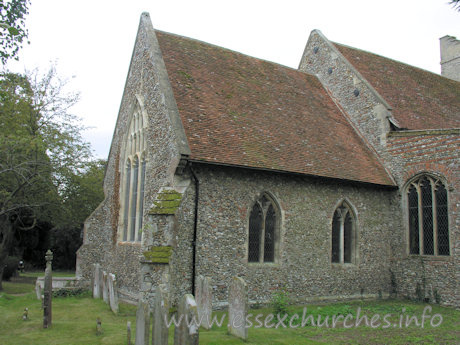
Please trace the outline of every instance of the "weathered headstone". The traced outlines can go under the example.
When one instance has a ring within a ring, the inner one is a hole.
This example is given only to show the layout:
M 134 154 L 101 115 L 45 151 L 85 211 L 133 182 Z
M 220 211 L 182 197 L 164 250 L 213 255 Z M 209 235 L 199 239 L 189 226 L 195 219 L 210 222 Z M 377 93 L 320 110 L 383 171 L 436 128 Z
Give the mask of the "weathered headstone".
M 161 284 L 156 288 L 155 296 L 152 332 L 152 345 L 168 345 L 168 336 L 169 330 L 167 326 L 165 321 L 165 317 L 169 316 L 169 299 L 167 290 L 165 285 Z
M 135 345 L 148 345 L 149 341 L 150 319 L 150 309 L 148 304 L 140 300 L 139 301 L 138 306 L 136 314 L 136 330 Z
M 96 329 L 96 335 L 101 335 L 103 332 L 102 328 L 101 319 L 99 318 L 97 318 Z
M 53 254 L 50 249 L 45 254 L 46 264 L 45 274 L 44 289 L 44 295 L 43 310 L 44 314 L 43 319 L 43 328 L 47 328 L 51 327 L 52 323 L 52 266 Z
M 127 345 L 131 345 L 131 323 L 129 320 L 127 323 Z
M 38 282 L 38 278 L 36 281 L 35 288 L 36 296 L 38 300 L 41 300 L 42 292 L 41 286 L 39 280 Z
M 109 273 L 107 278 L 108 282 L 109 292 L 109 304 L 111 309 L 114 313 L 118 313 L 119 309 L 118 298 L 118 291 L 116 278 L 114 274 L 110 273 Z
M 229 316 L 228 329 L 229 333 L 242 339 L 246 340 L 248 336 L 248 331 L 245 325 L 248 309 L 248 291 L 247 286 L 243 279 L 239 277 L 233 277 L 230 286 L 229 291 L 228 304 L 229 302 L 228 311 L 228 318 Z
M 102 295 L 104 302 L 109 303 L 108 283 L 108 276 L 106 272 L 104 270 L 102 273 Z
M 22 319 L 25 321 L 29 320 L 28 315 L 28 310 L 27 306 L 24 310 L 23 314 Z
M 179 304 L 178 311 L 178 318 L 183 317 L 182 321 L 179 326 L 175 328 L 174 335 L 174 345 L 199 345 L 199 335 L 198 318 L 197 305 L 194 298 L 192 294 L 185 294 L 182 298 Z
M 95 265 L 94 263 L 93 285 L 93 298 L 101 298 L 102 296 L 102 270 L 100 264 L 96 263 Z
M 202 327 L 206 329 L 211 329 L 210 322 L 212 315 L 212 288 L 210 282 L 210 278 L 199 275 L 197 279 L 196 290 L 196 300 L 198 311 L 198 316 Z

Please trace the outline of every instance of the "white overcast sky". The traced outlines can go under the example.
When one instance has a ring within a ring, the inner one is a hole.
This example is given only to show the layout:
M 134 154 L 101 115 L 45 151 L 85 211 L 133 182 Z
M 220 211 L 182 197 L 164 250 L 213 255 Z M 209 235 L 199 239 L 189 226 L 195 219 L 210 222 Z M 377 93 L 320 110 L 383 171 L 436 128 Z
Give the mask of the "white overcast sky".
M 26 22 L 31 43 L 21 51 L 20 62 L 8 65 L 10 69 L 19 72 L 39 67 L 45 70 L 51 61 L 56 61 L 59 75 L 65 78 L 71 78 L 70 87 L 81 94 L 81 100 L 72 111 L 82 118 L 85 125 L 93 128 L 85 132 L 85 139 L 90 141 L 97 156 L 103 158 L 107 156 L 120 103 L 141 13 L 148 12 L 156 29 L 194 38 L 256 57 L 297 68 L 310 32 L 314 29 L 320 29 L 330 40 L 372 52 L 434 72 L 440 73 L 439 38 L 445 35 L 460 37 L 460 13 L 448 5 L 449 0 L 315 0 L 208 0 L 132 0 L 128 1 L 106 0 L 33 0 Z

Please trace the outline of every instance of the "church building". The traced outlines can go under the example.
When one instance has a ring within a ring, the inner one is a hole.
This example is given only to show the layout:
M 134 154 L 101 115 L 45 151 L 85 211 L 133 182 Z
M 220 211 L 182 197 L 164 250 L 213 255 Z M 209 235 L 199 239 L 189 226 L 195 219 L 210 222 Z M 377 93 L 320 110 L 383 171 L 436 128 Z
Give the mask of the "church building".
M 312 31 L 297 70 L 189 38 L 155 30 L 148 14 L 143 13 L 141 19 L 110 151 L 104 183 L 105 199 L 85 223 L 83 244 L 77 255 L 77 276 L 82 282 L 90 283 L 95 262 L 105 271 L 116 275 L 121 298 L 151 301 L 159 284 L 166 284 L 173 305 L 184 293 L 194 293 L 196 276 L 203 275 L 211 279 L 214 306 L 225 305 L 231 278 L 238 275 L 247 282 L 250 302 L 268 302 L 274 292 L 285 289 L 294 302 L 385 297 L 389 296 L 422 300 L 460 307 L 460 41 L 448 36 L 441 38 L 443 76 L 377 55 L 330 41 L 318 30 Z

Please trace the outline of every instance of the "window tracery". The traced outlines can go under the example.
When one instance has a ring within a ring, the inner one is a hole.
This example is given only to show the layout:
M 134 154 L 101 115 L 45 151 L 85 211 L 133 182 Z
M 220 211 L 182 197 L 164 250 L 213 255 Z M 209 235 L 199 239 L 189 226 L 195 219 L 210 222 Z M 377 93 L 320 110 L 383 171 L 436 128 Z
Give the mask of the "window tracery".
M 136 241 L 140 242 L 142 238 L 142 234 L 144 198 L 146 160 L 146 141 L 145 137 L 146 123 L 141 107 L 138 103 L 130 119 L 127 132 L 124 143 L 124 149 L 122 153 L 122 161 L 124 165 L 122 172 L 121 196 L 120 199 L 122 212 L 120 212 L 120 228 L 122 233 L 120 239 L 123 241 L 135 242 Z

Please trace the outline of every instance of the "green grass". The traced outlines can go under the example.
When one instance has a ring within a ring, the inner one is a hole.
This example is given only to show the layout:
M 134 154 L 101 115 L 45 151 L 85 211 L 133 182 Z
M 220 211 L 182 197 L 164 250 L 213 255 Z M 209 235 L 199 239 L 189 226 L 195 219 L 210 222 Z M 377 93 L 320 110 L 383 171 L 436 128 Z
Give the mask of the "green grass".
M 301 320 L 304 306 L 292 306 L 288 308 L 289 317 L 285 323 L 287 328 L 281 326 L 277 329 L 273 328 L 249 328 L 249 336 L 247 342 L 242 342 L 228 335 L 225 327 L 219 328 L 214 325 L 211 331 L 200 330 L 200 344 L 277 344 L 393 344 L 460 344 L 460 312 L 454 309 L 431 305 L 432 311 L 427 313 L 431 315 L 438 314 L 442 315 L 444 321 L 437 327 L 430 327 L 430 319 L 424 323 L 424 327 L 414 325 L 413 320 L 409 327 L 405 327 L 406 320 L 416 315 L 420 323 L 422 313 L 427 304 L 417 303 L 404 300 L 379 300 L 377 301 L 361 301 L 307 306 L 306 316 L 312 315 L 316 324 L 320 315 L 322 327 L 316 327 L 310 326 L 300 327 L 300 321 L 292 323 L 299 328 L 289 328 L 289 318 L 297 314 Z M 348 326 L 352 324 L 352 328 L 345 328 L 342 319 L 333 328 L 332 323 L 332 316 L 349 314 L 353 315 L 353 321 L 347 321 Z M 255 316 L 260 313 L 262 322 L 268 314 L 272 313 L 271 309 L 264 308 L 250 311 L 253 315 L 251 320 L 254 321 Z M 369 326 L 365 326 L 365 318 L 359 327 L 355 327 L 358 308 L 360 317 L 367 316 Z M 380 314 L 380 319 L 373 323 L 379 327 L 371 327 L 372 316 Z M 268 324 L 275 324 L 279 321 L 276 318 Z M 382 321 L 386 314 L 389 324 Z M 328 316 L 328 328 L 323 324 Z M 219 321 L 223 312 L 218 312 L 217 314 Z M 403 316 L 400 328 L 400 315 Z M 435 318 L 435 324 L 440 320 Z
M 443 316 L 443 323 L 437 327 L 431 327 L 429 318 L 423 328 L 413 325 L 405 327 L 406 317 L 416 316 L 420 319 L 426 304 L 397 300 L 361 301 L 307 306 L 307 316 L 311 314 L 315 321 L 321 316 L 321 323 L 329 316 L 329 327 L 315 327 L 311 325 L 295 328 L 249 328 L 249 338 L 245 342 L 227 334 L 226 323 L 221 327 L 214 325 L 211 330 L 200 329 L 200 344 L 208 345 L 253 344 L 281 345 L 314 344 L 459 344 L 460 334 L 460 311 L 433 305 L 430 315 L 439 314 Z M 11 295 L 10 293 L 21 293 L 25 288 L 19 283 L 4 283 L 8 290 L 0 293 L 0 345 L 15 344 L 32 345 L 49 344 L 126 344 L 126 323 L 131 320 L 133 340 L 135 333 L 135 306 L 120 303 L 120 314 L 114 315 L 103 301 L 90 298 L 88 293 L 79 297 L 53 298 L 53 325 L 51 329 L 43 329 L 41 302 L 37 300 L 34 293 L 22 295 Z M 369 324 L 374 315 L 379 314 L 382 319 L 387 314 L 389 327 L 384 327 L 384 322 L 380 318 L 380 326 L 376 328 L 362 324 L 358 327 L 354 327 L 359 307 L 361 317 L 366 314 Z M 335 315 L 349 315 L 353 315 L 352 328 L 345 328 L 342 320 L 332 327 L 331 318 Z M 273 311 L 269 308 L 249 310 L 253 315 L 251 319 L 255 324 L 255 316 L 260 313 L 262 321 Z M 289 306 L 288 311 L 291 318 L 295 313 L 302 319 L 303 306 Z M 96 320 L 99 316 L 102 321 L 103 335 L 96 335 Z M 22 321 L 22 314 L 25 307 L 29 308 L 29 321 Z M 219 311 L 215 313 L 219 321 L 226 311 Z M 173 330 L 171 326 L 169 344 L 173 344 Z M 403 315 L 401 327 L 399 315 Z M 300 320 L 292 324 L 300 326 Z M 278 323 L 275 318 L 270 324 Z M 30 288 L 34 287 L 30 284 L 24 284 Z
M 12 296 L 5 293 L 0 299 L 0 344 L 4 345 L 13 344 L 33 345 L 46 344 L 125 344 L 126 338 L 126 325 L 129 320 L 134 326 L 136 307 L 121 303 L 119 315 L 114 315 L 102 300 L 97 300 L 87 297 L 53 298 L 52 328 L 48 329 L 42 329 L 43 317 L 43 312 L 41 308 L 41 301 L 37 300 L 35 294 L 31 293 L 24 296 Z M 97 317 L 102 320 L 103 335 L 96 335 L 96 321 Z M 25 307 L 29 308 L 29 321 L 22 321 L 23 311 Z
M 73 271 L 53 271 L 52 274 L 53 277 L 75 277 L 75 272 Z M 36 271 L 32 272 L 28 272 L 20 273 L 20 276 L 23 277 L 31 277 L 35 278 L 40 277 L 44 277 L 44 271 Z
M 31 285 L 18 282 L 10 281 L 3 281 L 2 283 L 3 287 L 3 291 L 1 292 L 8 294 L 22 294 L 29 293 L 34 290 L 34 286 Z

